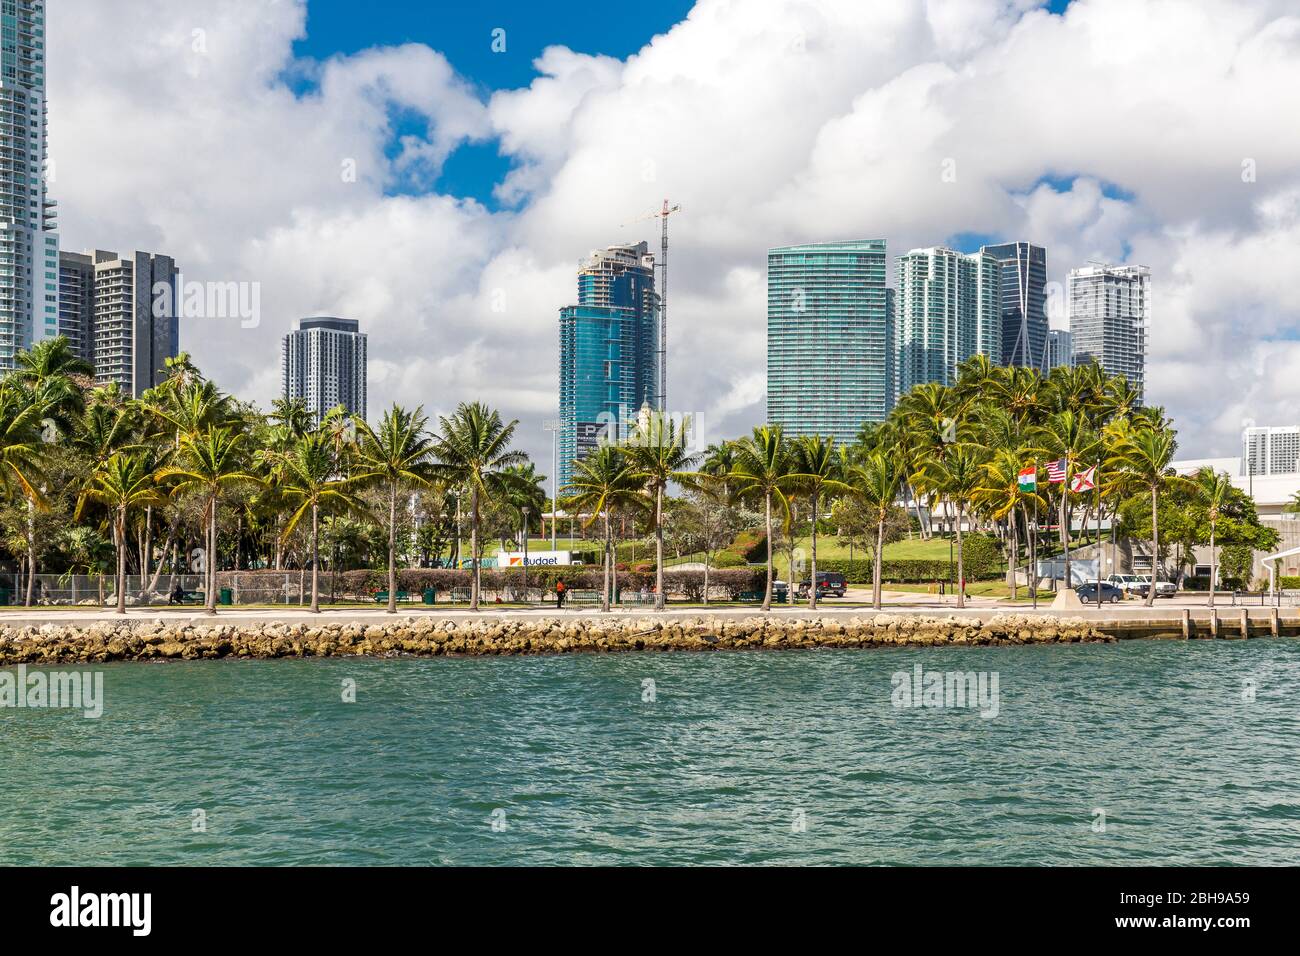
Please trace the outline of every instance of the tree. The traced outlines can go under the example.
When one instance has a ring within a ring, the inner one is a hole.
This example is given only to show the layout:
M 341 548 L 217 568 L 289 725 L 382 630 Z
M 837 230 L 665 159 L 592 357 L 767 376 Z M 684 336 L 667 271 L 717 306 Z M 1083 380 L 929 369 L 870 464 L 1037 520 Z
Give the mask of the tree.
M 983 477 L 983 460 L 976 445 L 954 444 L 943 458 L 929 458 L 922 466 L 923 473 L 928 483 L 942 494 L 956 510 L 956 556 L 958 581 L 957 606 L 963 609 L 965 605 L 965 584 L 962 542 L 963 524 Z
M 1149 492 L 1152 522 L 1152 566 L 1151 585 L 1146 596 L 1146 606 L 1153 606 L 1156 589 L 1159 542 L 1158 510 L 1161 491 L 1173 483 L 1186 480 L 1177 477 L 1170 466 L 1177 448 L 1177 443 L 1172 433 L 1165 429 L 1152 429 L 1142 428 L 1128 435 L 1124 446 L 1117 450 L 1116 460 L 1134 475 L 1134 480 L 1142 485 Z
M 1019 475 L 1026 453 L 1003 448 L 996 451 L 991 460 L 983 464 L 981 479 L 973 495 L 973 502 L 995 521 L 1008 520 L 1010 529 L 1010 557 L 1008 575 L 1013 599 L 1018 596 L 1016 572 L 1019 554 L 1019 540 L 1016 519 L 1017 507 L 1023 516 L 1026 512 L 1026 505 L 1031 503 L 1036 506 L 1041 500 L 1036 492 L 1027 492 L 1020 488 Z
M 766 538 L 766 579 L 763 610 L 770 612 L 773 580 L 773 537 L 774 531 L 772 509 L 775 501 L 783 516 L 783 524 L 788 527 L 790 515 L 790 503 L 787 492 L 807 477 L 792 470 L 788 447 L 780 425 L 766 425 L 755 428 L 750 436 L 734 442 L 735 463 L 729 477 L 740 495 L 763 501 Z
M 1072 511 L 1068 498 L 1071 479 L 1083 469 L 1097 464 L 1103 450 L 1098 435 L 1090 426 L 1087 417 L 1079 411 L 1068 408 L 1050 415 L 1035 435 L 1037 443 L 1049 454 L 1064 462 L 1064 481 L 1060 483 L 1060 540 L 1064 558 L 1064 579 L 1067 587 L 1073 586 L 1070 553 L 1070 527 Z M 1085 407 L 1090 400 L 1085 397 L 1091 394 L 1088 375 L 1063 376 L 1063 381 L 1083 397 L 1072 399 L 1081 407 Z
M 1216 557 L 1216 535 L 1219 518 L 1230 497 L 1233 486 L 1228 475 L 1208 467 L 1197 472 L 1193 479 L 1197 492 L 1204 502 L 1210 527 L 1209 541 L 1211 568 L 1209 587 L 1209 606 L 1215 607 L 1215 590 L 1218 578 L 1218 567 Z
M 875 528 L 875 544 L 873 550 L 873 606 L 878 610 L 881 606 L 881 569 L 886 525 L 897 498 L 902 480 L 902 471 L 894 457 L 880 451 L 873 451 L 864 457 L 861 463 L 850 468 L 847 477 L 852 492 L 865 506 Z M 960 523 L 957 531 L 960 537 Z
M 127 522 L 130 512 L 141 507 L 163 503 L 166 499 L 158 485 L 154 460 L 147 452 L 139 451 L 131 453 L 116 453 L 96 468 L 87 487 L 82 491 L 74 518 L 79 521 L 86 502 L 91 501 L 101 504 L 110 511 L 113 543 L 117 552 L 116 613 L 126 614 L 126 566 Z
M 848 492 L 848 486 L 839 479 L 843 460 L 837 452 L 834 439 L 817 436 L 803 436 L 793 443 L 791 461 L 792 470 L 801 476 L 800 487 L 809 497 L 811 533 L 810 554 L 811 564 L 809 604 L 811 609 L 816 609 L 818 596 L 817 575 L 817 528 L 819 517 L 819 501 L 824 495 Z M 792 579 L 789 586 L 794 587 L 795 583 Z
M 653 503 L 653 513 L 656 548 L 656 570 L 655 610 L 663 610 L 665 605 L 663 562 L 664 497 L 671 482 L 691 484 L 700 478 L 689 470 L 698 459 L 684 447 L 690 423 L 684 421 L 680 430 L 672 418 L 657 412 L 649 412 L 638 424 L 625 445 L 615 446 L 630 460 L 633 476 Z
M 576 514 L 588 513 L 587 526 L 599 519 L 603 521 L 604 546 L 603 551 L 603 587 L 601 597 L 601 610 L 610 611 L 610 599 L 615 585 L 616 565 L 612 515 L 616 509 L 640 503 L 641 486 L 635 473 L 633 461 L 612 446 L 603 444 L 574 463 L 574 476 L 561 492 L 566 495 L 564 507 Z
M 472 568 L 471 579 L 471 610 L 479 610 L 481 583 L 481 558 L 479 531 L 483 505 L 504 490 L 511 483 L 506 468 L 526 462 L 524 453 L 509 448 L 518 424 L 517 419 L 505 425 L 498 412 L 480 403 L 462 404 L 450 418 L 440 417 L 440 431 L 434 443 L 435 458 L 434 473 L 445 480 L 468 489 L 470 500 Z
M 195 493 L 201 496 L 204 503 L 203 515 L 207 533 L 204 562 L 206 595 L 205 610 L 207 614 L 216 614 L 216 572 L 218 561 L 218 506 L 223 491 L 236 483 L 259 484 L 259 478 L 247 471 L 242 455 L 243 436 L 229 428 L 209 426 L 197 435 L 182 435 L 177 463 L 162 469 L 159 473 L 160 480 L 170 482 L 173 495 Z
M 306 515 L 310 515 L 311 613 L 320 613 L 319 598 L 319 568 L 320 514 L 322 509 L 332 507 L 362 512 L 360 503 L 351 491 L 352 481 L 336 474 L 336 460 L 329 436 L 318 431 L 297 440 L 286 458 L 281 490 L 290 500 L 300 503 L 282 530 L 282 538 L 288 538 Z
M 361 416 L 354 416 L 359 441 L 356 450 L 357 473 L 354 477 L 358 485 L 375 484 L 383 487 L 387 501 L 387 550 L 388 596 L 387 613 L 396 614 L 397 587 L 396 558 L 397 508 L 399 495 L 406 489 L 429 486 L 434 443 L 425 430 L 427 419 L 418 407 L 413 413 L 395 404 L 384 415 L 378 430 L 372 429 Z

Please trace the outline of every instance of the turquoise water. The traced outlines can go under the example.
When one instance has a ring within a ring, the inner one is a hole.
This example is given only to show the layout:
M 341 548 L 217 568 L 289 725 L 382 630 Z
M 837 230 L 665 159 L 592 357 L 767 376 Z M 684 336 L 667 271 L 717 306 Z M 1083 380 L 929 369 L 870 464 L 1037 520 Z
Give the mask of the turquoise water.
M 1154 642 L 1049 647 L 489 658 L 119 664 L 104 668 L 106 711 L 98 721 L 65 711 L 0 709 L 0 862 L 11 864 L 1012 864 L 1029 863 L 1296 864 L 1300 856 L 1300 641 Z M 891 705 L 891 675 L 919 663 L 926 669 L 998 672 L 1000 714 L 986 720 L 970 709 L 898 709 Z M 342 702 L 343 680 L 355 680 L 357 703 Z M 642 702 L 645 679 L 655 681 L 656 701 Z M 206 814 L 206 832 L 194 832 L 195 809 Z

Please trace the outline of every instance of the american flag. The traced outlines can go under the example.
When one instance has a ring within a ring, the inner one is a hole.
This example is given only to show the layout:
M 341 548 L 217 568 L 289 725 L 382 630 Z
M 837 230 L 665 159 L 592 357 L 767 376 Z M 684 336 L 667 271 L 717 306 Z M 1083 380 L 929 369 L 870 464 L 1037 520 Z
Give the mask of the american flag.
M 1067 465 L 1067 459 L 1054 460 L 1047 463 L 1048 479 L 1050 483 L 1064 483 Z

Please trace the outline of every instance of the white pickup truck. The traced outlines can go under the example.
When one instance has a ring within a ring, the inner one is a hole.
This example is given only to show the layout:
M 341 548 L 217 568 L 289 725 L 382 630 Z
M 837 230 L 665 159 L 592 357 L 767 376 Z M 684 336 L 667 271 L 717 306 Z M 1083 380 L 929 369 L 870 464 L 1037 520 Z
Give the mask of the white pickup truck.
M 1132 595 L 1136 597 L 1145 597 L 1151 585 L 1151 575 L 1129 574 L 1112 574 L 1105 580 L 1110 584 L 1124 591 L 1126 595 Z M 1171 598 L 1178 592 L 1175 583 L 1161 580 L 1156 582 L 1156 597 Z

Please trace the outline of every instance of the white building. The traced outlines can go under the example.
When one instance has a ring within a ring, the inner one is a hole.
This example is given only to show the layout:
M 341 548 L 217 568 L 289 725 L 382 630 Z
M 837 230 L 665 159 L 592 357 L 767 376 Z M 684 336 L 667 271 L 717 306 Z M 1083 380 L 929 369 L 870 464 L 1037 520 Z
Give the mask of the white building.
M 297 329 L 284 336 L 282 350 L 282 371 L 283 393 L 286 398 L 302 398 L 318 422 L 332 408 L 341 404 L 351 413 L 366 417 L 367 377 L 367 336 L 359 331 L 359 323 L 355 320 L 332 317 L 316 317 L 299 320 Z
M 1244 430 L 1240 473 L 1253 476 L 1294 475 L 1300 472 L 1300 426 L 1251 427 Z
M 1150 269 L 1145 266 L 1092 265 L 1070 271 L 1067 282 L 1067 295 L 1073 364 L 1078 365 L 1094 361 L 1109 375 L 1123 375 L 1136 390 L 1141 402 L 1144 398 L 1146 346 L 1151 314 Z
M 58 237 L 55 231 L 55 203 L 46 196 L 47 139 L 44 0 L 3 0 L 3 41 L 0 45 L 0 370 L 13 368 L 15 351 L 28 348 L 35 342 L 58 335 L 59 311 Z

